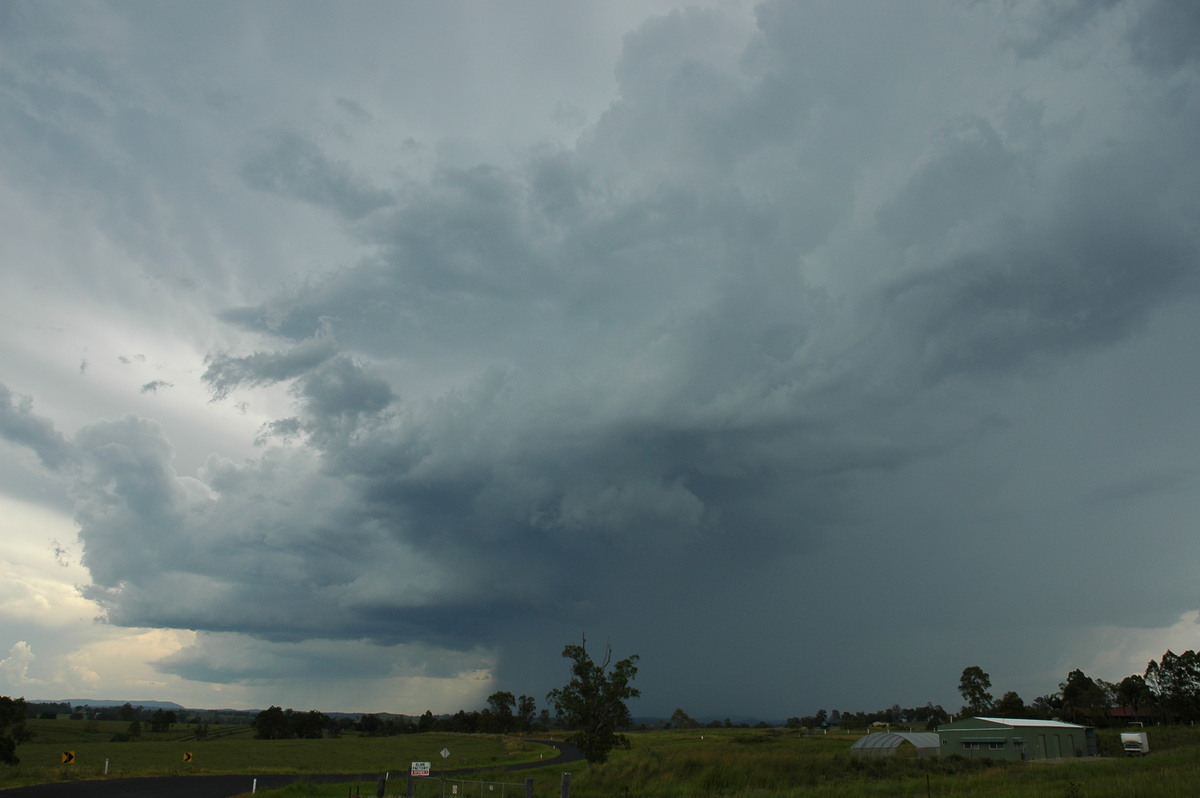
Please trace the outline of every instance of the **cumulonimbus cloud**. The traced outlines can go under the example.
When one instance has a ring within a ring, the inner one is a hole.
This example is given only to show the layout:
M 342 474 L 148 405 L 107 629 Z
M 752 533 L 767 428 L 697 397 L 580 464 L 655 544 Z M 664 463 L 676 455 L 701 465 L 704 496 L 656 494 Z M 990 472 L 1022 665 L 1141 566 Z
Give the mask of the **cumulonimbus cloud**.
M 287 382 L 294 413 L 264 424 L 261 457 L 241 464 L 215 457 L 195 476 L 178 475 L 162 428 L 134 417 L 88 425 L 69 438 L 4 389 L 0 431 L 70 478 L 93 597 L 116 624 L 176 627 L 270 641 L 276 652 L 306 640 L 350 640 L 475 652 L 477 646 L 509 648 L 501 667 L 514 673 L 519 641 L 544 647 L 587 623 L 621 629 L 678 665 L 698 649 L 715 654 L 695 681 L 719 687 L 735 658 L 719 654 L 722 633 L 744 643 L 758 667 L 777 676 L 833 639 L 865 656 L 869 635 L 886 636 L 908 621 L 898 605 L 866 606 L 876 585 L 917 584 L 911 604 L 954 629 L 965 610 L 936 602 L 931 590 L 1003 583 L 1012 554 L 962 530 L 1003 524 L 1014 549 L 1049 546 L 1042 533 L 1066 500 L 1035 518 L 1003 489 L 1023 472 L 1023 442 L 989 445 L 1028 411 L 1019 396 L 1028 379 L 1118 348 L 1196 292 L 1196 109 L 1160 84 L 1167 65 L 1195 81 L 1194 57 L 1180 44 L 1165 62 L 1146 58 L 1146 37 L 1170 37 L 1154 3 L 1115 35 L 1107 11 L 1054 15 L 1053 30 L 1028 30 L 985 3 L 952 11 L 935 27 L 901 10 L 825 9 L 764 2 L 748 39 L 717 11 L 673 12 L 629 34 L 617 73 L 621 95 L 573 148 L 538 149 L 514 165 L 446 166 L 405 182 L 353 168 L 328 145 L 297 134 L 275 136 L 236 167 L 246 186 L 311 205 L 330 215 L 366 254 L 257 304 L 225 310 L 220 320 L 273 342 L 248 353 L 213 351 L 201 380 L 216 402 L 252 388 Z M 174 672 L 252 681 L 261 665 L 188 651 L 162 664 Z M 1123 62 L 1080 59 L 1066 77 L 1054 54 L 1093 36 L 1124 42 Z M 764 643 L 744 617 L 813 630 Z M 1030 598 L 982 610 L 995 623 L 1039 609 Z M 965 452 L 992 480 L 962 488 Z M 1102 476 L 1075 465 L 1072 484 L 1082 496 Z M 1092 99 L 1073 89 L 1104 76 Z M 921 652 L 904 648 L 915 672 Z M 938 61 L 952 42 L 955 63 Z M 1050 565 L 1024 566 L 1048 578 Z

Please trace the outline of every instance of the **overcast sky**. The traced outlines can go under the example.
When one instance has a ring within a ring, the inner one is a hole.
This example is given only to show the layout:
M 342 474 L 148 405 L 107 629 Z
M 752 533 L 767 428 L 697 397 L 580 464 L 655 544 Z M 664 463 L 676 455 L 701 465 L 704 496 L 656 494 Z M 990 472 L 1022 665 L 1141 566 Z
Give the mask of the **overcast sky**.
M 543 697 L 570 675 L 560 650 L 586 633 L 591 648 L 641 656 L 636 714 L 785 716 L 939 703 L 956 710 L 961 669 L 976 664 L 1027 700 L 1054 690 L 1072 668 L 1115 682 L 1165 652 L 1200 646 L 1200 357 L 1200 4 L 1179 0 L 912 2 L 606 2 L 110 3 L 0 2 L 0 695 L 175 700 L 187 706 L 436 712 L 478 708 L 495 689 Z

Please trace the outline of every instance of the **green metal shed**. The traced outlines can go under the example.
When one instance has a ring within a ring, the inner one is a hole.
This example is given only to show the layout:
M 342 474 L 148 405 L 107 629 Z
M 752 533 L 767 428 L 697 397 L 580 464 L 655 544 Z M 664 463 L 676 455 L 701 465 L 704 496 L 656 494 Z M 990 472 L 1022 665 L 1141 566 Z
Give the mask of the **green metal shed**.
M 1094 730 L 1085 726 L 1058 721 L 985 717 L 972 717 L 939 726 L 938 732 L 942 756 L 956 755 L 971 757 L 1022 760 L 1066 758 L 1097 755 Z

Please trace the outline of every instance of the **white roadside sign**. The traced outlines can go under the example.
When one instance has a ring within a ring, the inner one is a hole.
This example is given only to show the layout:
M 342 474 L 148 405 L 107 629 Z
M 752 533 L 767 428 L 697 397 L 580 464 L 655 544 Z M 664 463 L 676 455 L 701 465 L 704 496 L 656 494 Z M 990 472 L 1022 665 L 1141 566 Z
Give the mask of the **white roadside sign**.
M 411 776 L 430 776 L 431 763 L 427 761 L 423 762 L 414 762 L 411 763 Z

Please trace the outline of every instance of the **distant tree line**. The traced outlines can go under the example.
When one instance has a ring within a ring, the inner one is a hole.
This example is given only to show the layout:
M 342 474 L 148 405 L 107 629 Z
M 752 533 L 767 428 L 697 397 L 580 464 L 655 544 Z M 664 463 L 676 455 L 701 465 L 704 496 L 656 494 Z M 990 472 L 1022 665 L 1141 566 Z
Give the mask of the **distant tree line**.
M 758 721 L 752 724 L 747 721 L 736 723 L 729 718 L 721 720 L 715 719 L 704 722 L 693 718 L 681 708 L 676 708 L 668 720 L 658 722 L 657 728 L 668 729 L 699 729 L 703 728 L 712 729 L 726 729 L 773 728 L 772 724 L 765 721 Z M 793 725 L 798 727 L 802 725 L 800 718 L 790 718 L 789 722 L 795 721 Z M 647 728 L 646 723 L 641 723 L 638 728 Z
M 120 706 L 102 707 L 94 708 L 88 705 L 71 706 L 68 702 L 24 702 L 26 716 L 31 718 L 52 719 L 65 715 L 76 720 L 94 720 L 123 721 L 131 723 L 145 724 L 152 732 L 166 732 L 179 721 L 176 711 L 157 708 L 151 710 L 139 705 L 135 707 L 128 702 Z
M 419 716 L 392 715 L 368 713 L 357 718 L 346 716 L 334 718 L 317 711 L 299 712 L 274 706 L 257 714 L 251 724 L 258 739 L 280 739 L 336 737 L 346 732 L 355 732 L 367 736 L 389 736 L 430 732 L 479 733 L 497 734 L 520 733 L 546 730 L 556 724 L 545 708 L 538 715 L 535 699 L 526 695 L 516 696 L 511 692 L 499 691 L 488 697 L 486 708 L 476 711 L 459 710 L 456 714 L 436 716 L 429 710 Z
M 1168 649 L 1160 660 L 1151 660 L 1143 674 L 1132 674 L 1115 683 L 1088 676 L 1080 669 L 1072 670 L 1056 691 L 1035 698 L 1027 705 L 1015 691 L 1007 691 L 997 701 L 990 693 L 991 677 L 978 666 L 964 668 L 958 689 L 965 702 L 959 713 L 964 716 L 992 715 L 1000 717 L 1045 719 L 1054 718 L 1095 726 L 1125 725 L 1131 722 L 1189 723 L 1200 720 L 1200 655 L 1190 649 L 1179 655 Z
M 992 695 L 990 675 L 977 665 L 964 668 L 957 688 L 964 701 L 957 713 L 957 717 L 980 716 L 1038 719 L 1058 719 L 1099 727 L 1128 724 L 1132 722 L 1189 723 L 1200 721 L 1200 653 L 1190 650 L 1177 654 L 1169 650 L 1158 660 L 1151 660 L 1143 674 L 1132 674 L 1115 683 L 1088 676 L 1080 669 L 1071 670 L 1055 691 L 1035 697 L 1028 703 L 1015 691 L 1004 692 L 998 699 Z M 898 705 L 872 712 L 850 712 L 820 709 L 815 715 L 788 717 L 786 725 L 792 728 L 863 728 L 876 724 L 903 726 L 923 726 L 931 730 L 953 718 L 939 705 L 930 703 L 921 707 L 903 708 Z M 700 726 L 680 709 L 673 714 L 668 726 L 686 728 Z
M 877 723 L 900 726 L 907 725 L 922 725 L 926 728 L 932 728 L 949 720 L 949 714 L 939 705 L 928 703 L 919 707 L 903 708 L 896 703 L 892 707 L 871 712 L 846 712 L 835 709 L 828 712 L 824 709 L 819 709 L 815 715 L 799 717 L 789 717 L 786 721 L 787 728 L 865 728 Z

